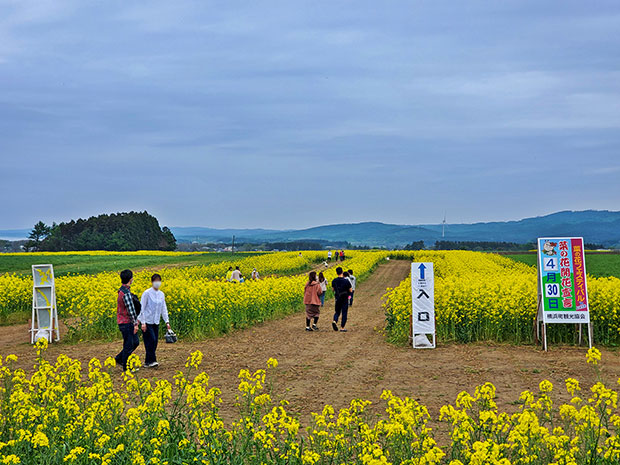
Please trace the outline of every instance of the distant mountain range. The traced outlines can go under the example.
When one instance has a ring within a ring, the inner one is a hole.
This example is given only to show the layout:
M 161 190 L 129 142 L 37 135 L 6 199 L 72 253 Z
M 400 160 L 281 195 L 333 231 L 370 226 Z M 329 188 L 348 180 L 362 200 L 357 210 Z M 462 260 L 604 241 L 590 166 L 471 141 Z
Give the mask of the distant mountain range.
M 370 222 L 328 225 L 298 230 L 237 229 L 218 229 L 198 227 L 172 227 L 171 229 L 178 241 L 189 242 L 209 242 L 230 241 L 233 234 L 239 242 L 274 242 L 300 240 L 346 241 L 354 245 L 400 247 L 412 242 L 422 240 L 430 245 L 438 240 L 463 241 L 501 241 L 522 243 L 533 242 L 537 237 L 552 236 L 583 236 L 586 242 L 602 244 L 609 247 L 620 247 L 620 212 L 588 210 L 586 211 L 564 211 L 544 216 L 530 218 L 514 221 L 465 224 L 446 224 L 445 229 L 445 237 L 442 237 L 442 224 L 401 225 Z
M 340 242 L 345 241 L 355 245 L 365 245 L 379 247 L 401 247 L 412 242 L 422 240 L 429 245 L 438 240 L 461 241 L 499 241 L 525 243 L 534 241 L 537 237 L 552 236 L 583 236 L 586 242 L 601 244 L 608 247 L 620 247 L 620 211 L 609 211 L 587 210 L 585 211 L 563 211 L 544 216 L 523 219 L 516 221 L 477 223 L 469 224 L 446 224 L 444 238 L 442 238 L 442 224 L 401 225 L 370 222 L 328 225 L 296 230 L 246 229 L 218 229 L 202 227 L 170 227 L 179 242 L 229 242 L 234 234 L 238 242 L 276 242 L 298 240 L 316 240 Z M 29 230 L 25 229 L 0 230 L 0 239 L 19 240 L 27 237 Z

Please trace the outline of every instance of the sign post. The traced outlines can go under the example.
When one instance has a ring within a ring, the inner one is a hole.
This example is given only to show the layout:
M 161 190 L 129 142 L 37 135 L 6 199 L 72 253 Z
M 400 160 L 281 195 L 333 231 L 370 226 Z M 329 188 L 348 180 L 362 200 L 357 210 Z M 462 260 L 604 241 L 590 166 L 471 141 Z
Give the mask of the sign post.
M 436 348 L 436 338 L 434 304 L 434 276 L 433 263 L 413 262 L 411 270 L 412 296 L 412 340 L 413 348 Z M 432 341 L 428 339 L 429 334 L 432 338 Z
M 542 338 L 544 350 L 547 351 L 547 336 L 546 325 L 552 323 L 574 323 L 579 325 L 579 340 L 581 344 L 582 325 L 587 325 L 589 347 L 591 347 L 593 338 L 589 311 L 586 276 L 584 243 L 582 237 L 562 237 L 558 238 L 539 238 L 537 242 L 538 256 L 538 304 L 536 332 L 540 341 L 540 330 L 542 325 Z
M 33 283 L 33 296 L 31 332 L 31 343 L 33 344 L 42 337 L 45 337 L 50 343 L 54 337 L 55 342 L 60 340 L 58 319 L 56 303 L 55 284 L 53 265 L 32 265 Z

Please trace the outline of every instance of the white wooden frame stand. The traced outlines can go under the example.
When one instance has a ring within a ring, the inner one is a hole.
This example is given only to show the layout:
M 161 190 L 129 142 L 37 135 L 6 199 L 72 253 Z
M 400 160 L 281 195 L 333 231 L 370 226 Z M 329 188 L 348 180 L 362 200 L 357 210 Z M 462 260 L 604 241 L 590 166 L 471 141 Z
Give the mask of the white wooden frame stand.
M 32 314 L 30 334 L 31 332 L 31 344 L 33 344 L 41 337 L 46 337 L 49 342 L 60 340 L 59 326 L 56 301 L 55 284 L 55 280 L 53 268 L 52 264 L 32 265 L 33 283 Z M 47 326 L 45 321 L 43 320 L 47 320 Z

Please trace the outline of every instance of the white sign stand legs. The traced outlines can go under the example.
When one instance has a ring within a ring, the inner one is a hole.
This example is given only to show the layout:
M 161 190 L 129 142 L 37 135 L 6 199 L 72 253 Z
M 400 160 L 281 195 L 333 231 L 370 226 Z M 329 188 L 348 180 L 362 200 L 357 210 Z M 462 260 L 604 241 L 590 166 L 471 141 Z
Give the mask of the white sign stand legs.
M 436 335 L 434 305 L 434 274 L 433 263 L 427 263 L 413 262 L 411 270 L 412 296 L 412 314 L 411 335 L 413 348 L 436 348 Z M 433 339 L 429 341 L 428 336 Z

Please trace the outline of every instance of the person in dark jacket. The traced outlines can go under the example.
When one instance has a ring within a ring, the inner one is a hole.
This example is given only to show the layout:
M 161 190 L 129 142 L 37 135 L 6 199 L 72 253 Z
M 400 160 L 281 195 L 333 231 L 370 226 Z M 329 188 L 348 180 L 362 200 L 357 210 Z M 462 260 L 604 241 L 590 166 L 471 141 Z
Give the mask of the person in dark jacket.
M 130 288 L 133 281 L 133 274 L 131 270 L 127 269 L 120 272 L 121 281 L 122 285 L 118 291 L 117 302 L 117 322 L 121 333 L 123 337 L 123 348 L 115 358 L 117 365 L 123 368 L 124 371 L 127 370 L 127 361 L 129 357 L 139 345 L 138 327 L 138 318 Z
M 332 281 L 332 287 L 334 291 L 335 301 L 335 312 L 332 324 L 333 331 L 338 331 L 338 321 L 341 316 L 341 326 L 340 331 L 344 332 L 348 331 L 345 327 L 347 322 L 349 296 L 352 290 L 350 281 L 344 277 L 343 270 L 341 267 L 337 267 L 336 272 L 339 276 Z

